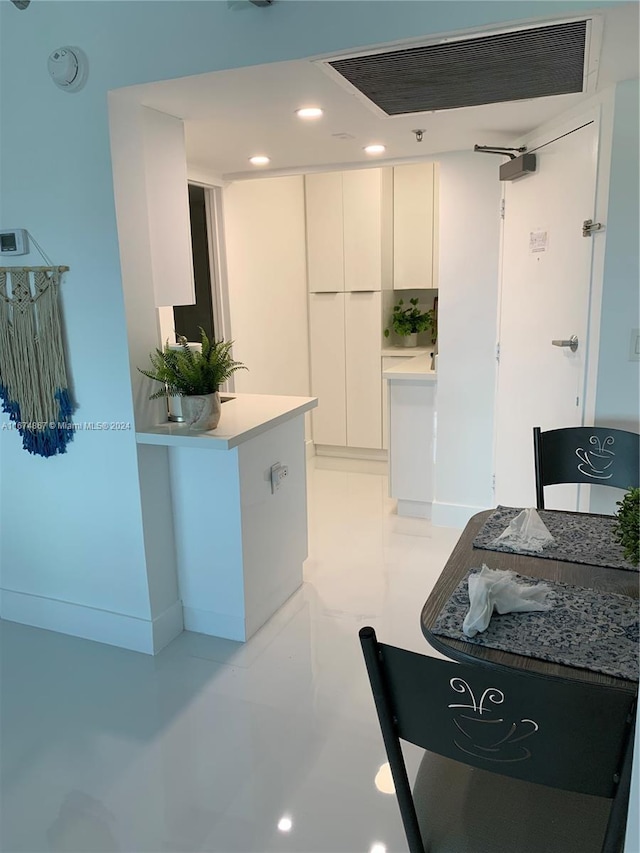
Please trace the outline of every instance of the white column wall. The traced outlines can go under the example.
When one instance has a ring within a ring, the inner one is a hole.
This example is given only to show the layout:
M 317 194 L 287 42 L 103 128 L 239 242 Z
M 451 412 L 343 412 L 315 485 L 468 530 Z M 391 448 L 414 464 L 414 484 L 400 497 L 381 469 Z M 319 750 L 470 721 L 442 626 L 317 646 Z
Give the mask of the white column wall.
M 435 494 L 432 514 L 433 524 L 445 526 L 463 526 L 472 514 L 492 505 L 492 457 L 496 367 L 495 356 L 499 263 L 500 204 L 501 190 L 498 173 L 500 158 L 469 152 L 455 152 L 438 156 L 440 167 L 440 208 L 438 363 Z

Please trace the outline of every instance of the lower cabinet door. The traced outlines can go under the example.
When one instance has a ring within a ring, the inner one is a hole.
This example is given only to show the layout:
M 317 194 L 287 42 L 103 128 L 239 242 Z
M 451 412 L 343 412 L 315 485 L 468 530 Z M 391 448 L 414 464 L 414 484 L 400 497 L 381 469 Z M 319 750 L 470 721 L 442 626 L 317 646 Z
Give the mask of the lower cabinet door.
M 381 319 L 381 292 L 345 292 L 346 414 L 346 445 L 351 447 L 382 449 L 382 391 L 380 379 Z
M 315 444 L 347 446 L 346 407 L 345 319 L 345 294 L 341 292 L 309 293 L 310 358 L 311 366 L 311 393 L 318 398 L 318 407 L 312 411 L 313 440 Z

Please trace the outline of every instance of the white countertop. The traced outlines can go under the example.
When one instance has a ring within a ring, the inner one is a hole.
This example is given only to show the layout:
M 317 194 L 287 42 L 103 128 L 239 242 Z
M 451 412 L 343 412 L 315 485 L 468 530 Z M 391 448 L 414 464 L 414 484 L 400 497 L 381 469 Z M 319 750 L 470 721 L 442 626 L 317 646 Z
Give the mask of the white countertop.
M 165 422 L 136 432 L 136 443 L 219 450 L 228 450 L 297 416 L 317 406 L 318 402 L 315 397 L 284 396 L 226 393 L 222 392 L 221 397 L 233 398 L 223 402 L 220 422 L 215 430 L 203 432 L 190 430 L 182 423 Z
M 432 360 L 430 355 L 420 355 L 407 361 L 401 365 L 388 368 L 383 371 L 383 377 L 389 380 L 411 380 L 415 382 L 437 382 L 437 373 L 431 369 L 431 364 Z

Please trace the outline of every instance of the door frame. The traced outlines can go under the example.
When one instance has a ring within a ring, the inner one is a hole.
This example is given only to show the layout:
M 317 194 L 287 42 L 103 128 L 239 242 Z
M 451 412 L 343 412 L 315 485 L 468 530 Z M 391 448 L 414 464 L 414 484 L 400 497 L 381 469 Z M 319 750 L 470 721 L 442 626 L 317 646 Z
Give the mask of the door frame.
M 580 409 L 580 425 L 593 425 L 595 416 L 604 270 L 606 243 L 606 225 L 608 209 L 613 127 L 615 86 L 589 101 L 587 110 L 585 104 L 560 116 L 517 140 L 514 145 L 525 145 L 531 151 L 556 138 L 579 128 L 589 122 L 595 122 L 598 138 L 596 177 L 596 189 L 593 215 L 594 221 L 604 224 L 603 230 L 586 239 L 592 240 L 592 258 L 587 321 L 587 339 L 585 343 L 585 370 Z M 495 497 L 495 469 L 498 423 L 497 415 L 500 374 L 500 362 L 497 354 L 501 336 L 502 313 L 504 241 L 504 218 L 500 218 L 499 279 L 498 285 L 495 394 L 493 438 L 493 476 L 492 489 Z M 590 506 L 591 486 L 586 484 L 578 487 L 578 510 L 587 512 Z M 506 193 L 504 186 L 501 197 L 504 205 Z

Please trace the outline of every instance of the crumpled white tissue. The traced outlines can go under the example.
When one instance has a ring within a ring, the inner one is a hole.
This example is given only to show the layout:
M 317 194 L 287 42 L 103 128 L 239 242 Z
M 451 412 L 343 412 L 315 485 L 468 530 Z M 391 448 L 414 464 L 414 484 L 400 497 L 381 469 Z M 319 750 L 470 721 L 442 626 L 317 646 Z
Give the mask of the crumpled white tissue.
M 548 584 L 522 585 L 515 580 L 514 572 L 506 570 L 492 570 L 483 564 L 481 571 L 470 575 L 468 580 L 470 607 L 463 623 L 463 633 L 470 638 L 487 628 L 494 610 L 501 614 L 512 612 L 543 611 L 549 610 L 552 605 L 546 601 L 549 590 Z
M 535 509 L 528 508 L 523 510 L 515 516 L 505 530 L 493 541 L 492 545 L 504 545 L 515 551 L 540 553 L 545 546 L 555 545 L 555 540 L 546 527 Z

